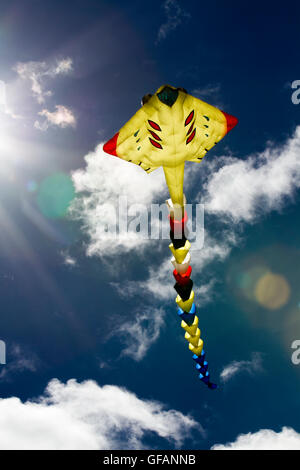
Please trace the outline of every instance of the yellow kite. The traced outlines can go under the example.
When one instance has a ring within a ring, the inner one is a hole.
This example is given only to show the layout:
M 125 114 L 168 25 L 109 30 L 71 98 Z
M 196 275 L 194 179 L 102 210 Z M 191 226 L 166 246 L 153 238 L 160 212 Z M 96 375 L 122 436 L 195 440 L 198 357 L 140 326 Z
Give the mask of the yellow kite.
M 236 118 L 190 95 L 183 88 L 176 88 L 169 85 L 164 85 L 158 89 L 154 95 L 146 95 L 143 99 L 143 105 L 115 136 L 104 145 L 104 151 L 139 166 L 148 173 L 162 166 L 164 171 L 171 198 L 167 202 L 170 213 L 170 237 L 172 242 L 169 246 L 173 256 L 171 261 L 174 267 L 173 275 L 176 281 L 174 287 L 177 293 L 176 301 L 181 322 L 181 326 L 185 331 L 185 338 L 189 343 L 189 348 L 193 353 L 200 379 L 211 389 L 216 389 L 218 385 L 211 383 L 200 330 L 198 326 L 199 320 L 196 314 L 194 299 L 193 282 L 190 277 L 192 269 L 190 265 L 191 256 L 189 252 L 191 245 L 186 236 L 186 230 L 187 214 L 184 209 L 186 200 L 183 191 L 184 169 L 185 161 L 200 162 L 206 153 L 226 135 L 237 123 Z
M 184 165 L 185 161 L 200 162 L 206 153 L 226 135 L 237 124 L 237 119 L 197 98 L 190 95 L 181 89 L 176 88 L 166 85 L 159 88 L 155 94 L 149 97 L 147 101 L 121 129 L 115 136 L 104 145 L 104 151 L 140 166 L 149 173 L 162 165 L 173 204 L 183 205 L 183 191 Z

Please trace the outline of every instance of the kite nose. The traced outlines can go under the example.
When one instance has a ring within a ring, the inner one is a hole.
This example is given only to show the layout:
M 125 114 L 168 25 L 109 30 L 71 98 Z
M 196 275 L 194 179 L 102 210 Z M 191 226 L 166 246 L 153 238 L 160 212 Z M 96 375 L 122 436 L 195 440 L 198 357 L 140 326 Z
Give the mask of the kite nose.
M 119 134 L 120 133 L 116 133 L 113 138 L 112 138 L 102 146 L 104 151 L 105 152 L 111 155 L 118 156 L 116 150 L 117 146 L 117 142 Z
M 222 111 L 226 119 L 227 123 L 227 133 L 233 129 L 236 125 L 238 123 L 238 119 L 235 117 L 226 113 L 227 112 Z

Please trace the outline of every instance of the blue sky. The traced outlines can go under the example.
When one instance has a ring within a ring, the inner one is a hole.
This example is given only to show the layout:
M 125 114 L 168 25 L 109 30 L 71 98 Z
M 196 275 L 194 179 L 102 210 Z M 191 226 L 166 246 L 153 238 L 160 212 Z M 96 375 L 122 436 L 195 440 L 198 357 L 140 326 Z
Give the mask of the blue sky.
M 218 445 L 249 448 L 300 448 L 299 403 L 300 365 L 293 364 L 291 344 L 300 338 L 299 258 L 300 106 L 292 103 L 292 82 L 299 79 L 299 5 L 295 2 L 271 5 L 267 2 L 245 3 L 213 1 L 201 4 L 196 1 L 63 1 L 1 1 L 0 10 L 0 288 L 1 298 L 0 339 L 6 342 L 6 365 L 0 365 L 0 448 L 100 449 L 105 448 L 209 449 Z M 139 109 L 141 97 L 166 83 L 186 88 L 188 92 L 239 118 L 239 125 L 206 156 L 200 166 L 190 163 L 186 168 L 185 193 L 189 202 L 205 204 L 205 243 L 192 251 L 193 278 L 197 291 L 198 316 L 212 377 L 221 387 L 213 393 L 199 381 L 176 314 L 168 241 L 130 240 L 124 232 L 118 241 L 102 237 L 103 224 L 111 221 L 104 209 L 106 203 L 117 205 L 119 195 L 126 195 L 130 204 L 163 203 L 168 196 L 161 170 L 148 175 L 132 165 L 104 154 L 101 146 Z

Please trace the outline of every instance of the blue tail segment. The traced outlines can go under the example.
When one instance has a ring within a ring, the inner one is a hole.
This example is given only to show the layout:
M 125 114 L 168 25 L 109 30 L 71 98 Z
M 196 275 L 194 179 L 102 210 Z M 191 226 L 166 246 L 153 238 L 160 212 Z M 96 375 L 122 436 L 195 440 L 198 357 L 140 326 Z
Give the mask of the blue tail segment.
M 194 302 L 193 304 L 190 311 L 188 312 L 183 311 L 179 306 L 178 309 L 178 314 L 182 320 L 184 320 L 189 326 L 193 324 L 196 313 L 196 308 Z
M 199 379 L 208 386 L 208 388 L 212 390 L 218 388 L 218 386 L 210 381 L 210 374 L 208 370 L 208 362 L 205 360 L 206 354 L 203 349 L 201 353 L 198 357 L 195 353 L 193 356 L 193 359 L 196 363 L 196 368 L 199 373 Z M 196 312 L 196 308 L 194 302 L 190 311 L 186 312 L 179 307 L 178 308 L 178 314 L 183 321 L 190 326 L 193 324 L 195 318 Z
M 205 372 L 203 371 L 204 372 L 199 374 L 199 379 L 205 383 L 211 390 L 216 389 L 218 386 L 210 381 L 210 375 L 208 371 Z
M 208 387 L 212 390 L 219 388 L 218 387 L 218 385 L 210 382 L 209 384 L 208 382 Z
M 205 359 L 206 354 L 204 350 L 202 350 L 201 356 L 197 356 L 196 354 L 193 355 L 193 359 L 196 363 L 196 368 L 198 372 L 199 370 L 199 379 L 208 386 L 211 390 L 219 388 L 218 387 L 218 386 L 210 381 L 210 374 L 208 371 L 208 363 Z
M 196 365 L 196 369 L 201 372 L 199 373 L 205 374 L 208 370 L 208 362 L 206 361 L 204 361 L 203 365 L 197 364 Z
M 205 354 L 206 355 L 204 350 L 203 349 L 200 356 L 197 356 L 195 353 L 193 356 L 194 361 L 198 364 L 202 365 L 205 358 Z

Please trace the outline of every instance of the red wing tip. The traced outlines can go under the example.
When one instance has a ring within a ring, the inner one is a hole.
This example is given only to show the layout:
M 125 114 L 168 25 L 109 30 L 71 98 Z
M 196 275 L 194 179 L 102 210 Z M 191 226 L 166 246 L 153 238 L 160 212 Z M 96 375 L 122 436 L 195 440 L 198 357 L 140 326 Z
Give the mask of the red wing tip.
M 103 145 L 103 151 L 111 155 L 118 156 L 116 150 L 117 146 L 117 142 L 119 134 L 120 133 L 116 133 L 113 138 L 112 138 Z
M 230 115 L 223 111 L 223 113 L 226 119 L 227 125 L 227 133 L 231 131 L 237 124 L 238 123 L 238 119 L 235 117 L 231 115 Z

